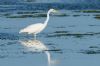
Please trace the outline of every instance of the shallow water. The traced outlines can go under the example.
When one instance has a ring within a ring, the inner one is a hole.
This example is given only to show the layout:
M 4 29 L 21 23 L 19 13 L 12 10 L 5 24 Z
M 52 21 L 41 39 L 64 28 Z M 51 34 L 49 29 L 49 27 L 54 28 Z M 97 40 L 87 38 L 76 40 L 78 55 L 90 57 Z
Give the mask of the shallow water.
M 24 18 L 7 18 L 3 16 L 0 17 L 0 66 L 39 66 L 90 66 L 98 66 L 100 65 L 99 61 L 100 61 L 99 53 L 100 55 L 100 24 L 100 20 L 94 18 L 95 13 L 93 14 L 89 13 L 79 13 L 68 11 L 62 11 L 60 12 L 65 13 L 69 15 L 70 16 L 51 16 L 50 20 L 48 24 L 48 25 L 44 31 L 37 35 L 37 39 L 35 40 L 33 39 L 33 35 L 21 34 L 18 33 L 20 29 L 21 29 L 31 24 L 32 24 L 45 21 L 45 17 L 38 17 L 32 18 L 34 17 Z

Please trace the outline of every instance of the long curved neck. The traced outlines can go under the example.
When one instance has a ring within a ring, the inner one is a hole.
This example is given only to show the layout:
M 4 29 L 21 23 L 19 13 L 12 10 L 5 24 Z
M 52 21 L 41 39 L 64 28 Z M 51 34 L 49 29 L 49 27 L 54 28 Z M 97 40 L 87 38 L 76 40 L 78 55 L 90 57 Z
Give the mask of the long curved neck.
M 49 17 L 50 11 L 48 11 L 46 21 L 44 23 L 46 26 L 49 20 Z

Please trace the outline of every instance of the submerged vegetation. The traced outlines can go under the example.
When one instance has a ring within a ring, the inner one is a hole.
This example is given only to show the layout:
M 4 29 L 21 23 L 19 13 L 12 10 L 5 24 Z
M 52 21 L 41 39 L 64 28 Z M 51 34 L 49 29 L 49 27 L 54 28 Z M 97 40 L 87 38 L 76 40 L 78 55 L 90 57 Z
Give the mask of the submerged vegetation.
M 96 16 L 93 18 L 100 19 L 100 16 Z
M 38 12 L 40 11 L 17 11 L 19 12 L 9 13 L 10 12 L 6 13 L 0 13 L 0 17 L 14 18 L 27 18 L 32 17 L 30 18 L 41 17 L 46 17 L 47 16 L 45 12 L 43 11 Z M 68 17 L 66 16 L 70 17 L 69 16 L 75 17 L 86 16 L 90 16 L 90 14 L 83 14 L 86 13 L 97 13 L 95 14 L 91 15 L 95 17 L 93 18 L 100 19 L 100 14 L 99 13 L 100 11 L 97 10 L 97 11 L 88 10 L 90 11 L 86 10 L 83 10 L 85 11 L 77 11 L 79 12 L 76 14 L 64 13 L 62 12 L 54 14 L 51 14 L 51 16 L 60 17 Z M 76 10 L 73 12 L 77 12 Z M 69 11 L 72 12 L 74 11 Z M 66 11 L 67 11 L 67 10 L 66 9 Z M 81 12 L 82 12 L 82 13 L 81 14 Z
M 88 54 L 100 54 L 100 50 L 83 50 L 79 53 Z
M 93 13 L 93 15 L 91 15 L 95 17 L 93 18 L 100 19 L 100 10 L 74 10 L 74 12 L 81 13 L 81 12 L 84 13 Z M 82 16 L 80 15 L 73 15 L 74 17 L 77 16 Z M 89 14 L 87 15 L 82 15 L 85 16 L 89 16 Z M 95 14 L 95 15 L 94 16 L 94 14 Z
M 100 34 L 100 33 L 71 33 L 67 31 L 56 31 L 53 33 L 47 34 L 47 37 L 63 37 L 72 36 L 77 38 L 81 38 L 87 36 L 92 36 Z
M 81 50 L 80 53 L 87 54 L 100 54 L 100 46 L 91 46 L 86 50 Z
M 100 10 L 83 10 L 80 12 L 87 13 L 100 13 Z
M 73 17 L 77 17 L 82 15 L 75 14 L 74 16 L 73 14 Z
M 48 14 L 44 13 L 39 12 L 41 13 L 37 12 L 18 12 L 14 15 L 15 14 L 6 14 L 8 15 L 4 14 L 5 17 L 10 18 L 21 18 L 34 17 L 32 18 L 37 17 L 47 17 L 47 15 Z M 51 14 L 51 16 L 55 16 L 59 17 L 70 16 L 65 13 L 60 13 L 62 14 Z
M 28 11 L 21 11 L 11 12 L 13 13 L 9 12 L 4 12 L 2 13 L 1 11 L 0 15 L 1 17 L 4 16 L 2 17 L 13 18 L 22 18 L 33 17 L 31 18 L 40 17 L 46 17 L 47 16 L 46 13 L 48 11 L 40 10 L 30 11 L 32 10 Z M 54 14 L 51 14 L 51 16 L 62 17 L 68 17 L 66 16 L 70 17 L 69 16 L 75 17 L 86 16 L 90 16 L 90 13 L 94 13 L 91 15 L 95 17 L 93 18 L 100 19 L 100 13 L 99 15 L 100 11 L 100 10 L 63 10 L 66 12 L 62 12 L 64 11 Z M 68 13 L 67 14 L 67 12 L 68 12 Z M 72 12 L 73 12 L 73 13 L 72 14 Z M 75 15 L 75 13 L 76 13 L 76 14 Z M 86 15 L 86 13 L 87 13 L 87 14 Z
M 93 16 L 95 17 L 93 18 L 100 19 L 100 14 L 97 14 Z
M 46 14 L 42 14 L 34 15 L 28 14 L 24 14 L 22 15 L 17 15 L 7 16 L 7 18 L 21 18 L 34 17 L 46 17 Z

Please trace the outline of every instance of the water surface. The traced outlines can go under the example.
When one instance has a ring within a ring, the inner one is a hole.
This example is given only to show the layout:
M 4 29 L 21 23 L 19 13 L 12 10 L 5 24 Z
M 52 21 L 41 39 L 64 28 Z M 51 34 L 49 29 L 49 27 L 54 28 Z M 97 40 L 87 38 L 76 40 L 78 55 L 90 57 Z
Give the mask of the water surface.
M 13 13 L 15 14 L 7 15 L 1 14 L 0 21 L 0 65 L 3 66 L 42 66 L 90 66 L 98 66 L 100 65 L 99 61 L 100 61 L 99 53 L 100 55 L 100 21 L 99 19 L 95 19 L 94 16 L 97 13 L 77 13 L 72 11 L 62 10 L 61 9 L 61 13 L 68 14 L 64 16 L 55 15 L 52 15 L 48 24 L 44 31 L 39 34 L 38 35 L 36 40 L 33 39 L 33 35 L 21 34 L 18 33 L 20 29 L 21 29 L 31 24 L 37 23 L 39 22 L 43 23 L 45 19 L 46 18 L 42 16 L 38 17 L 27 17 L 21 18 L 20 19 L 19 14 Z M 11 18 L 8 16 L 15 16 L 17 15 L 18 17 Z M 38 13 L 41 14 L 41 13 L 42 12 Z

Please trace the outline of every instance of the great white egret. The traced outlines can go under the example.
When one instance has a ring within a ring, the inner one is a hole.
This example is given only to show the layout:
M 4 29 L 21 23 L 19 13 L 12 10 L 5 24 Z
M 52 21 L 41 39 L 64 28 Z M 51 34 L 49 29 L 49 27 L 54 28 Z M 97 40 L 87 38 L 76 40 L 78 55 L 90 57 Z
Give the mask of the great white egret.
M 23 29 L 21 29 L 19 33 L 23 33 L 24 32 L 30 34 L 34 34 L 35 39 L 36 38 L 36 34 L 39 33 L 46 27 L 49 20 L 49 15 L 52 11 L 54 13 L 58 11 L 54 9 L 50 9 L 47 13 L 47 17 L 44 23 L 38 23 L 30 25 Z

